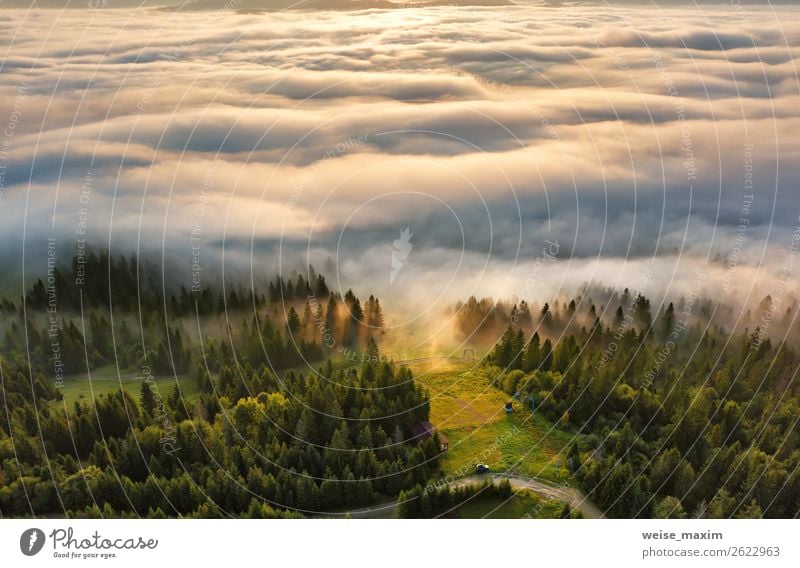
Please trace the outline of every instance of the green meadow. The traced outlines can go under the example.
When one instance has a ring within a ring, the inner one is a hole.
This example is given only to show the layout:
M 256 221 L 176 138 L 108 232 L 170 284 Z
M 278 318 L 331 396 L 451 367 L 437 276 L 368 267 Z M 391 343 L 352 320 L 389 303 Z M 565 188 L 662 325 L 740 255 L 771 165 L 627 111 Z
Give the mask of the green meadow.
M 560 482 L 569 482 L 565 455 L 573 438 L 572 434 L 556 428 L 542 416 L 514 401 L 512 413 L 506 414 L 504 407 L 509 397 L 491 385 L 489 370 L 471 363 L 445 360 L 419 362 L 411 365 L 416 381 L 428 388 L 431 399 L 431 423 L 448 438 L 449 446 L 442 463 L 443 474 L 458 477 L 473 474 L 475 463 L 486 463 L 494 472 L 509 471 L 522 475 Z
M 116 368 L 112 364 L 94 369 L 91 373 L 76 374 L 64 377 L 63 384 L 58 389 L 64 397 L 64 402 L 70 407 L 77 401 L 88 403 L 102 395 L 117 392 L 121 389 L 130 394 L 135 400 L 139 400 L 141 386 L 145 379 L 143 375 L 138 375 L 128 372 L 117 374 Z M 192 402 L 198 398 L 199 390 L 193 379 L 186 375 L 178 375 L 177 379 L 173 376 L 153 376 L 159 395 L 166 400 L 172 393 L 177 383 L 185 401 Z M 60 401 L 54 404 L 63 405 Z

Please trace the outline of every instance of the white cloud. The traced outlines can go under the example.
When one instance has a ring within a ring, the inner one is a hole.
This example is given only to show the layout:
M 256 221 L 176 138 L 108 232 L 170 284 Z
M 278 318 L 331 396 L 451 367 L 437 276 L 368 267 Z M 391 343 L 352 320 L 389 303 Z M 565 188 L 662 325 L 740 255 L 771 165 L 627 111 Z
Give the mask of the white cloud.
M 521 249 L 522 264 L 547 236 L 559 238 L 575 256 L 572 278 L 588 278 L 593 265 L 605 279 L 615 274 L 608 264 L 655 254 L 668 260 L 679 250 L 699 264 L 709 254 L 730 252 L 745 199 L 743 163 L 746 144 L 753 144 L 755 194 L 744 236 L 746 249 L 779 251 L 796 224 L 800 150 L 796 64 L 800 41 L 800 10 L 792 7 L 610 7 L 578 6 L 521 6 L 351 12 L 224 14 L 127 11 L 10 12 L 5 16 L 0 96 L 14 102 L 25 85 L 3 179 L 2 236 L 6 255 L 18 247 L 23 223 L 32 241 L 50 232 L 45 212 L 56 209 L 56 232 L 71 239 L 80 187 L 88 169 L 94 172 L 90 236 L 104 244 L 110 228 L 116 243 L 136 243 L 183 251 L 204 173 L 213 169 L 214 189 L 202 227 L 207 242 L 249 249 L 250 240 L 273 245 L 282 236 L 297 250 L 327 251 L 347 257 L 350 267 L 367 266 L 362 257 L 402 227 L 420 221 L 418 258 L 431 258 L 418 282 L 445 282 L 435 270 L 459 258 L 490 258 L 495 275 L 508 273 Z M 32 192 L 27 217 L 22 213 L 29 184 Z M 696 174 L 689 174 L 687 159 L 696 163 Z M 463 274 L 459 286 L 475 285 Z

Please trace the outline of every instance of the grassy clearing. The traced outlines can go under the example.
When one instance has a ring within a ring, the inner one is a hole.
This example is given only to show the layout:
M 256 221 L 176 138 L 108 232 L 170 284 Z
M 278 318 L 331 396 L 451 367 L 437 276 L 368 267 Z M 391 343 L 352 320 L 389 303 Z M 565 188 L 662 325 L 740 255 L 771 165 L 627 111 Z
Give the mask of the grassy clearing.
M 494 497 L 480 498 L 473 499 L 462 505 L 455 510 L 455 516 L 464 519 L 474 519 L 478 518 L 501 519 L 537 518 L 546 519 L 559 518 L 564 504 L 556 500 L 550 500 L 539 496 L 529 491 L 517 491 L 510 499 L 506 500 Z
M 120 387 L 138 401 L 141 387 L 144 376 L 127 373 L 121 373 L 122 378 L 120 379 L 114 367 L 111 365 L 93 370 L 90 377 L 86 373 L 64 377 L 63 385 L 58 390 L 63 394 L 66 404 L 71 407 L 75 401 L 91 403 L 93 398 L 119 391 Z M 194 381 L 186 375 L 179 375 L 177 380 L 182 396 L 188 403 L 197 399 L 200 393 Z M 166 399 L 171 395 L 176 385 L 176 377 L 154 377 L 155 383 L 162 398 Z M 62 405 L 63 403 L 59 401 L 54 404 Z
M 523 475 L 563 482 L 568 481 L 565 453 L 572 438 L 572 434 L 554 428 L 546 419 L 515 402 L 513 412 L 507 415 L 503 405 L 509 400 L 506 394 L 491 386 L 487 370 L 468 363 L 447 361 L 433 361 L 411 365 L 416 380 L 429 390 L 431 398 L 431 422 L 449 439 L 449 449 L 442 462 L 443 474 L 458 476 L 472 474 L 476 463 L 486 463 L 493 471 L 505 471 L 511 469 Z

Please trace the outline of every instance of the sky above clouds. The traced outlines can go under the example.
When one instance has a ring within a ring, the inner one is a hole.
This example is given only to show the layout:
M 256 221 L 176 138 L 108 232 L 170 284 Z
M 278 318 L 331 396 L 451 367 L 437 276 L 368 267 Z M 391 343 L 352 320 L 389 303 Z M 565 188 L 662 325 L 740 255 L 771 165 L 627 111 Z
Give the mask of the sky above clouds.
M 734 289 L 744 297 L 780 276 L 800 213 L 800 102 L 796 62 L 800 48 L 800 10 L 793 7 L 570 5 L 531 4 L 496 7 L 249 13 L 130 10 L 5 11 L 0 14 L 3 149 L 0 218 L 3 260 L 21 268 L 18 251 L 26 244 L 25 271 L 45 268 L 40 252 L 47 236 L 55 236 L 66 260 L 74 245 L 81 207 L 87 207 L 87 234 L 93 245 L 121 252 L 166 250 L 179 278 L 191 276 L 193 234 L 201 240 L 204 263 L 218 264 L 222 250 L 235 267 L 292 270 L 309 259 L 320 266 L 329 255 L 339 267 L 337 284 L 404 298 L 442 298 L 443 302 L 472 293 L 499 296 L 537 296 L 590 281 L 623 288 L 649 268 L 658 274 L 648 282 L 659 291 L 684 294 L 700 271 L 710 271 L 710 290 L 734 271 Z M 399 276 L 390 284 L 393 243 L 408 226 L 413 247 Z M 558 260 L 544 266 L 536 260 L 547 243 L 558 242 Z

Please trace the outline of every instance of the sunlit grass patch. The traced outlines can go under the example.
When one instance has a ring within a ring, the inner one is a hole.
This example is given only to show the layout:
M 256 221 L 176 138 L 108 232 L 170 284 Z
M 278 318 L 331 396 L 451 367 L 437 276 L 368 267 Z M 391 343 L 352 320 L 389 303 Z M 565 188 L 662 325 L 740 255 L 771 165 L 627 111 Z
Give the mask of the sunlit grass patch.
M 570 433 L 557 429 L 542 416 L 515 401 L 512 413 L 507 414 L 503 408 L 509 397 L 491 385 L 486 369 L 465 363 L 448 361 L 436 361 L 412 366 L 416 380 L 429 390 L 431 398 L 431 421 L 449 440 L 449 449 L 443 457 L 442 468 L 445 474 L 459 476 L 472 474 L 476 463 L 486 463 L 494 472 L 514 470 L 519 474 L 563 482 L 567 480 L 566 453 L 573 437 Z
M 91 374 L 91 381 L 87 373 L 65 377 L 62 384 L 58 389 L 64 397 L 64 401 L 70 407 L 77 401 L 90 404 L 95 399 L 102 395 L 117 392 L 122 389 L 138 401 L 140 396 L 140 388 L 146 377 L 123 373 L 121 380 L 117 375 L 113 365 L 93 370 Z M 179 385 L 181 394 L 185 402 L 192 402 L 199 397 L 200 391 L 194 380 L 186 375 L 178 375 L 177 382 L 174 376 L 153 378 L 160 395 L 164 401 L 171 395 L 175 386 Z M 59 401 L 54 403 L 61 406 L 64 402 Z

